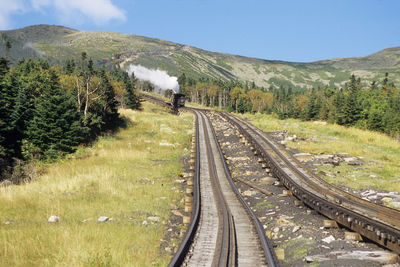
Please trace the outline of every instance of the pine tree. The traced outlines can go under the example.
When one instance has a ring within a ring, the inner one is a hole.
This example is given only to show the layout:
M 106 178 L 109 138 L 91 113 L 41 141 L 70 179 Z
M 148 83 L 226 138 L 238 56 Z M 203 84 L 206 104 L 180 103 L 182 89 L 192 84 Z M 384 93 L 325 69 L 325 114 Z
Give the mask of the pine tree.
M 104 92 L 103 101 L 103 121 L 105 124 L 105 129 L 111 129 L 115 127 L 119 122 L 118 118 L 119 118 L 118 110 L 117 105 L 118 107 L 118 103 L 115 98 L 115 94 L 112 86 L 104 70 L 102 70 L 100 74 L 102 81 L 102 85 Z
M 345 99 L 345 101 L 341 116 L 342 117 L 342 121 L 341 121 L 343 125 L 355 125 L 357 121 L 361 118 L 361 113 L 362 109 L 361 108 L 358 100 L 360 91 L 359 82 L 357 81 L 356 80 L 354 75 L 352 75 L 348 87 L 349 94 L 348 95 Z
M 83 139 L 87 131 L 81 124 L 80 114 L 76 110 L 74 101 L 72 96 L 62 91 L 58 83 L 58 78 L 55 73 L 51 71 L 49 80 L 44 86 L 42 95 L 36 99 L 34 115 L 28 126 L 26 133 L 26 139 L 24 140 L 23 151 L 25 158 L 33 157 L 36 152 L 40 158 L 55 158 L 61 154 L 73 152 L 75 148 Z
M 135 83 L 136 79 L 133 72 L 130 79 L 129 76 L 126 72 L 122 72 L 122 80 L 124 83 L 127 91 L 126 100 L 126 104 L 127 108 L 134 109 L 140 109 L 141 107 L 141 102 L 140 97 L 136 94 L 135 89 Z

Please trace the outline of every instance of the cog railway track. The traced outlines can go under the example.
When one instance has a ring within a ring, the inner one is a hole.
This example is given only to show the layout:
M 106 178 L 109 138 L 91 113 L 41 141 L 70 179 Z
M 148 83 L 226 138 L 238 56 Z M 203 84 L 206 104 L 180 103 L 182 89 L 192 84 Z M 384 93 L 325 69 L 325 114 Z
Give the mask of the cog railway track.
M 278 262 L 270 243 L 265 236 L 263 229 L 258 220 L 238 191 L 230 175 L 210 121 L 204 110 L 186 108 L 194 113 L 196 117 L 196 165 L 195 169 L 193 210 L 190 224 L 183 241 L 169 266 L 234 266 L 238 265 L 249 266 L 276 266 Z M 288 152 L 285 148 L 273 141 L 271 137 L 246 121 L 226 112 L 217 112 L 241 133 L 242 138 L 246 138 L 255 152 L 269 166 L 271 170 L 294 195 L 308 206 L 367 238 L 395 252 L 400 254 L 400 211 L 364 200 L 346 192 L 328 183 L 304 166 Z M 167 105 L 164 101 L 153 97 L 144 97 L 149 100 L 158 104 Z
M 233 182 L 225 162 L 211 123 L 203 110 L 193 110 L 196 117 L 196 168 L 195 177 L 194 202 L 199 201 L 199 205 L 195 205 L 191 223 L 184 239 L 179 249 L 169 266 L 277 266 L 277 260 L 272 247 L 266 238 L 263 229 L 255 215 L 241 196 Z
M 270 167 L 273 172 L 293 194 L 307 205 L 318 211 L 318 212 L 359 233 L 363 236 L 395 252 L 400 253 L 400 212 L 394 209 L 367 201 L 344 191 L 320 178 L 304 166 L 281 146 L 273 141 L 269 136 L 246 121 L 224 112 L 220 114 L 239 130 L 243 136 L 249 141 L 257 152 Z

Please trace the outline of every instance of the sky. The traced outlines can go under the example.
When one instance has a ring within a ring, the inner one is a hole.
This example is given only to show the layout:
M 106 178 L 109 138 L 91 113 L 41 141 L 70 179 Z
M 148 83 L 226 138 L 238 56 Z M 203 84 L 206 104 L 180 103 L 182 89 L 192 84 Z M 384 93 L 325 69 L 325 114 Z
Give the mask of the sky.
M 309 62 L 326 59 L 344 57 L 365 56 L 390 47 L 400 46 L 400 0 L 222 0 L 0 0 L 0 30 L 14 29 L 37 24 L 61 25 L 80 30 L 93 31 L 108 31 L 147 36 L 193 46 L 207 50 L 272 60 L 280 60 L 298 62 Z

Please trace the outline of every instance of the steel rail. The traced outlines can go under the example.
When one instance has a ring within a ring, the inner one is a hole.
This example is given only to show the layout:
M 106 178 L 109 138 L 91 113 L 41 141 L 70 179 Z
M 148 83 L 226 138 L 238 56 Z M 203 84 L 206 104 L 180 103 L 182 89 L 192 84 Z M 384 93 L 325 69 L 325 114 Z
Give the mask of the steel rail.
M 195 165 L 195 170 L 193 188 L 193 195 L 192 212 L 191 216 L 190 223 L 182 241 L 177 251 L 173 257 L 168 265 L 170 267 L 176 267 L 181 266 L 184 261 L 186 256 L 190 249 L 190 247 L 193 242 L 199 223 L 200 219 L 201 203 L 201 199 L 199 187 L 200 181 L 200 161 L 199 163 L 200 156 L 199 133 L 199 121 L 198 115 L 194 112 L 196 123 L 196 132 Z
M 217 204 L 221 220 L 220 229 L 220 234 L 217 241 L 217 253 L 214 254 L 213 266 L 236 266 L 237 262 L 235 257 L 236 255 L 236 246 L 235 227 L 233 219 L 231 212 L 222 192 L 222 189 L 217 177 L 218 176 L 215 164 L 215 160 L 211 146 L 210 142 L 211 139 L 208 132 L 205 118 L 203 117 L 206 115 L 200 112 L 204 127 L 203 127 L 205 139 L 207 140 L 206 144 L 207 156 L 209 159 L 209 163 L 210 176 L 213 187 L 213 189 L 218 200 Z
M 223 165 L 228 178 L 230 184 L 237 197 L 245 208 L 250 217 L 255 225 L 258 236 L 260 238 L 261 246 L 264 252 L 269 267 L 279 266 L 277 257 L 273 248 L 272 244 L 266 236 L 263 227 L 257 217 L 253 211 L 244 199 L 235 184 L 231 175 L 228 167 L 225 160 L 223 160 Z M 212 126 L 213 137 L 216 142 L 220 157 L 224 158 L 222 150 L 215 132 L 214 128 Z
M 190 223 L 182 241 L 178 249 L 168 266 L 180 266 L 184 263 L 192 245 L 199 225 L 201 207 L 201 195 L 199 191 L 200 177 L 200 167 L 199 116 L 197 112 L 204 112 L 204 110 L 188 108 L 184 109 L 194 112 L 196 119 L 196 149 L 195 174 L 193 194 L 193 210 Z M 222 216 L 222 234 L 219 243 L 219 251 L 213 261 L 213 265 L 217 266 L 237 266 L 238 262 L 238 256 L 236 234 L 235 223 L 232 215 L 229 210 L 229 206 L 224 197 L 218 180 L 212 178 L 214 186 L 213 190 L 218 190 L 222 192 L 215 194 L 218 196 L 220 205 L 219 209 Z M 241 195 L 233 181 L 226 163 L 219 143 L 210 119 L 205 115 L 209 123 L 213 139 L 218 150 L 224 170 L 225 174 L 234 193 L 239 201 L 245 209 L 256 230 L 262 249 L 268 265 L 272 267 L 278 266 L 278 261 L 271 243 L 266 237 L 262 226 L 254 213 Z M 213 163 L 209 165 L 210 172 L 215 176 L 216 172 L 214 158 L 211 147 L 210 142 L 207 142 L 208 152 L 208 156 Z M 144 95 L 143 98 L 164 106 L 169 105 L 163 100 L 152 96 Z M 204 134 L 209 141 L 210 137 L 204 126 Z M 206 125 L 204 117 L 202 117 L 203 125 Z

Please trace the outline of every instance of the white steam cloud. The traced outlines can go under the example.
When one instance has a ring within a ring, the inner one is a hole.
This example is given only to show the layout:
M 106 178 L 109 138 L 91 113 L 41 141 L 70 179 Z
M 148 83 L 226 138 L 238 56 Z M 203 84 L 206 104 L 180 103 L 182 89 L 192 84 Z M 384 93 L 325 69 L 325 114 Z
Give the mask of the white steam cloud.
M 148 81 L 157 87 L 161 88 L 163 90 L 171 89 L 178 93 L 179 89 L 179 85 L 177 80 L 178 78 L 173 76 L 169 76 L 166 71 L 160 70 L 149 69 L 140 65 L 133 65 L 131 64 L 128 70 L 128 74 L 131 75 L 133 71 L 136 78 L 140 79 L 138 80 Z
M 28 42 L 23 45 L 23 49 L 31 49 L 35 51 L 40 57 L 42 57 L 46 54 L 45 52 L 38 49 L 33 46 L 32 42 Z

